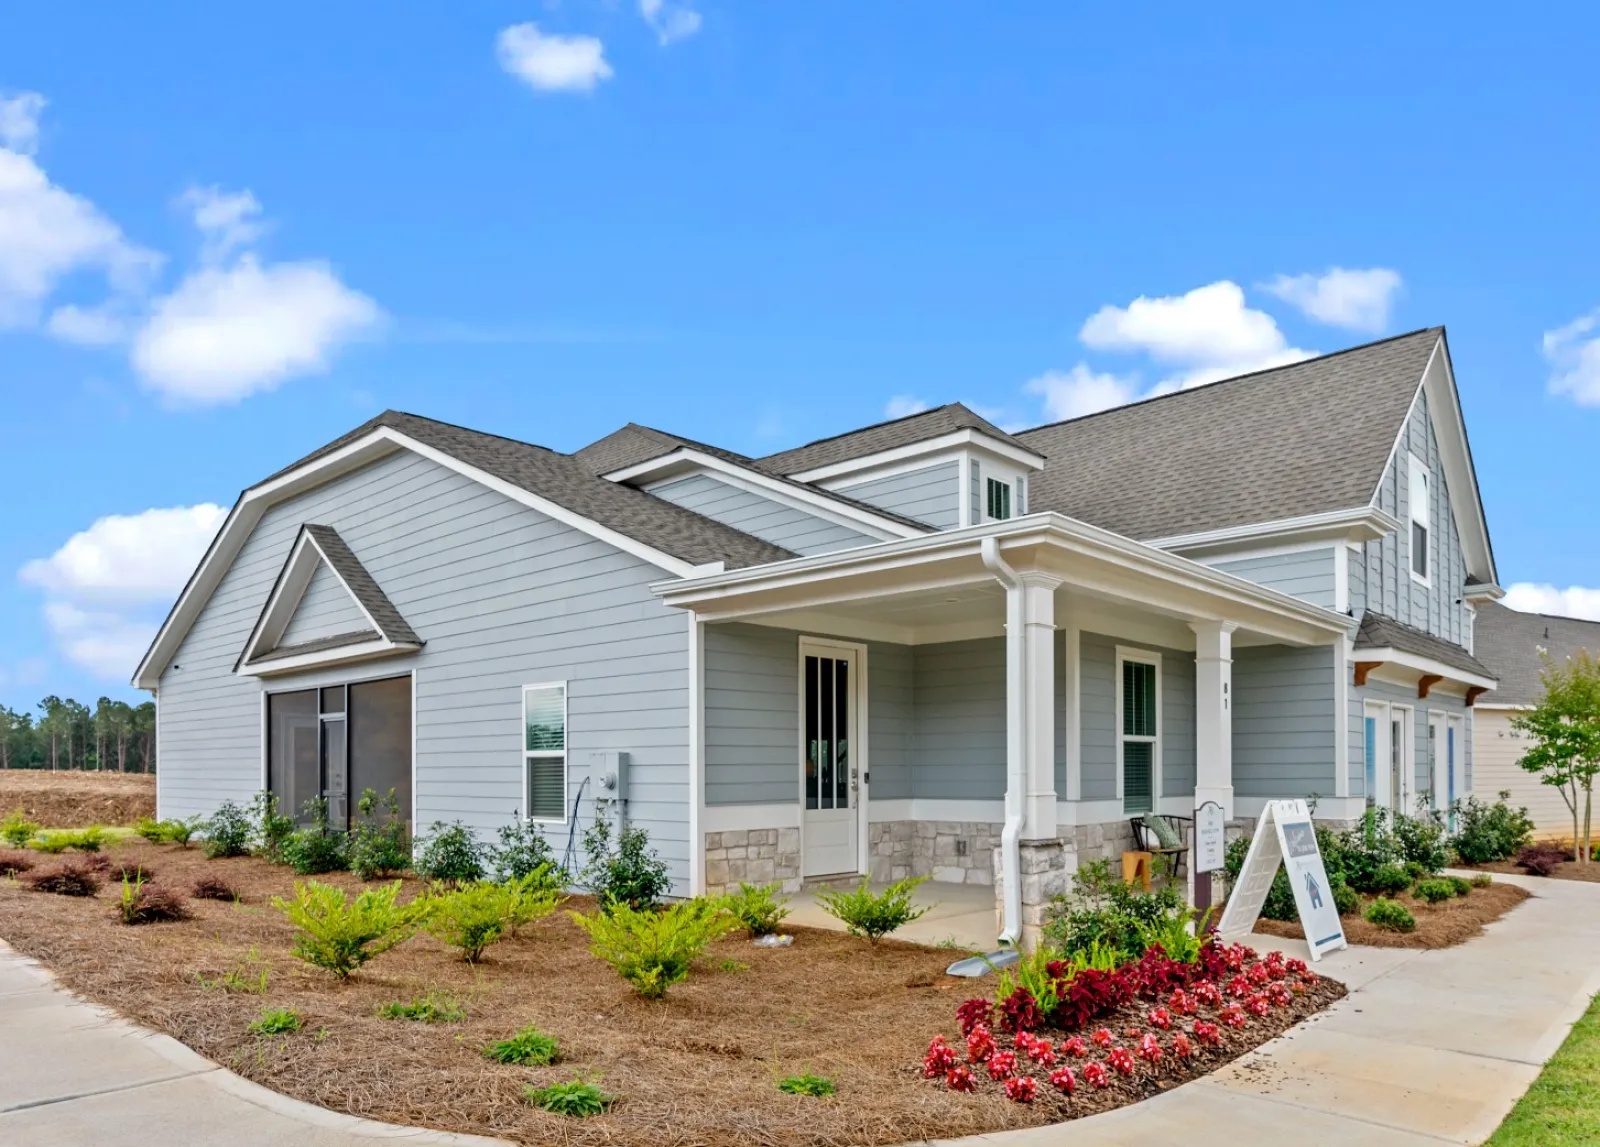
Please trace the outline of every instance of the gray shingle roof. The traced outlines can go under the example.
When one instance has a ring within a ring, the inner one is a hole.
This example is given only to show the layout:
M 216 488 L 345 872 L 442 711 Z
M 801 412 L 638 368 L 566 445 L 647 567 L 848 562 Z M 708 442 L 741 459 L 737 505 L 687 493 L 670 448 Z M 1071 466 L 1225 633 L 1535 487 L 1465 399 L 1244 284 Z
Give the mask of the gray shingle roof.
M 1178 392 L 1085 417 L 1017 433 L 1019 441 L 1048 458 L 1045 469 L 1030 481 L 1030 510 L 1052 510 L 1137 539 L 1154 539 L 1365 506 L 1371 501 L 1442 328 L 1429 328 L 1287 366 Z
M 601 479 L 579 457 L 558 453 L 546 448 L 396 411 L 387 411 L 279 472 L 286 473 L 333 452 L 385 425 L 450 456 L 659 551 L 696 565 L 722 561 L 731 569 L 794 558 L 794 553 L 636 489 Z
M 366 643 L 378 638 L 379 634 L 371 630 L 362 630 L 348 633 L 327 636 L 288 646 L 280 646 L 252 658 L 248 664 L 254 666 L 305 654 L 320 652 Z
M 1360 661 L 1360 652 L 1364 649 L 1393 649 L 1429 659 L 1485 678 L 1494 678 L 1496 674 L 1461 646 L 1445 641 L 1424 631 L 1368 610 L 1362 618 L 1354 645 L 1356 659 Z
M 1039 447 L 1027 445 L 958 402 L 816 441 L 799 447 L 763 457 L 757 461 L 761 468 L 777 474 L 794 474 L 939 437 L 963 429 L 975 429 L 1009 444 L 1037 452 Z
M 1558 663 L 1584 649 L 1600 658 L 1600 622 L 1516 611 L 1496 603 L 1488 603 L 1479 607 L 1474 630 L 1475 648 L 1479 656 L 1500 679 L 1500 685 L 1490 697 L 1491 704 L 1530 705 L 1537 703 L 1543 693 L 1541 648 Z
M 334 528 L 318 524 L 305 524 L 303 528 L 314 539 L 332 567 L 373 620 L 384 638 L 397 644 L 422 644 L 421 640 Z

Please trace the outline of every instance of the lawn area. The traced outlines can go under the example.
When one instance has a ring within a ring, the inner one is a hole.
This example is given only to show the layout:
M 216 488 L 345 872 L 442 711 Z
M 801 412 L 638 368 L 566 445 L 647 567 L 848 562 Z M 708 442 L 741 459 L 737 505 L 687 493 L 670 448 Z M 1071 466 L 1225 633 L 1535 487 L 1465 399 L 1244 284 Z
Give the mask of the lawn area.
M 1600 1143 L 1600 996 L 1596 997 L 1556 1054 L 1485 1147 L 1575 1147 Z

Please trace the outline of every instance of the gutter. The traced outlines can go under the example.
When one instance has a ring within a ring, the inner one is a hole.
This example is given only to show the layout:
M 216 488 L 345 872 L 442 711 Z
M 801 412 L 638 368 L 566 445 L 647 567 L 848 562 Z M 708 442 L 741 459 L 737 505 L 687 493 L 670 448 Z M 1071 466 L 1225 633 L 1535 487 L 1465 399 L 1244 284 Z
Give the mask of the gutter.
M 983 563 L 1007 591 L 1007 701 L 1008 715 L 1006 817 L 1002 831 L 1001 860 L 1003 887 L 1003 924 L 999 940 L 1004 945 L 1019 947 L 1022 929 L 1022 903 L 1020 883 L 1020 834 L 1023 827 L 1026 778 L 1021 741 L 1025 715 L 1020 711 L 1026 703 L 1024 691 L 1020 688 L 1022 647 L 1022 597 L 1016 572 L 1000 556 L 997 538 L 989 536 L 981 539 L 980 552 Z

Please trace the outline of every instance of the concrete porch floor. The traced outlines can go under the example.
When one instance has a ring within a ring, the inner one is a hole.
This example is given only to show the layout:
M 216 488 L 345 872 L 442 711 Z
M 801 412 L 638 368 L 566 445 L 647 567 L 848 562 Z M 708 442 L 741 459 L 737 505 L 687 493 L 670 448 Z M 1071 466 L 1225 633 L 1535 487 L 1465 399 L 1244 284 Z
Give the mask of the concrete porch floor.
M 994 890 L 989 886 L 930 882 L 919 885 L 913 896 L 913 905 L 928 908 L 928 913 L 893 934 L 893 938 L 931 945 L 940 944 L 975 951 L 993 951 L 998 931 Z M 825 911 L 816 898 L 817 888 L 809 887 L 794 895 L 789 903 L 790 915 L 785 923 L 844 931 L 844 925 Z M 873 892 L 881 892 L 886 885 L 872 884 Z M 839 884 L 841 888 L 855 885 Z

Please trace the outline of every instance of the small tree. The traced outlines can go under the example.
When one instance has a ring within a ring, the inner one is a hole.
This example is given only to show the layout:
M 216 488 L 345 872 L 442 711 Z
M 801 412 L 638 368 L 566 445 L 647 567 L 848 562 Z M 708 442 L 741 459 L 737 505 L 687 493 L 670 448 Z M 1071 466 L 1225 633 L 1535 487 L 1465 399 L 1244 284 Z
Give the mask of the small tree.
M 1592 791 L 1596 775 L 1600 773 L 1600 663 L 1587 650 L 1582 650 L 1559 664 L 1544 654 L 1543 684 L 1544 695 L 1532 709 L 1516 714 L 1511 720 L 1512 727 L 1532 738 L 1534 745 L 1518 762 L 1524 770 L 1539 775 L 1542 784 L 1556 788 L 1569 808 L 1573 823 L 1574 859 L 1579 863 L 1588 863 L 1591 846 Z

